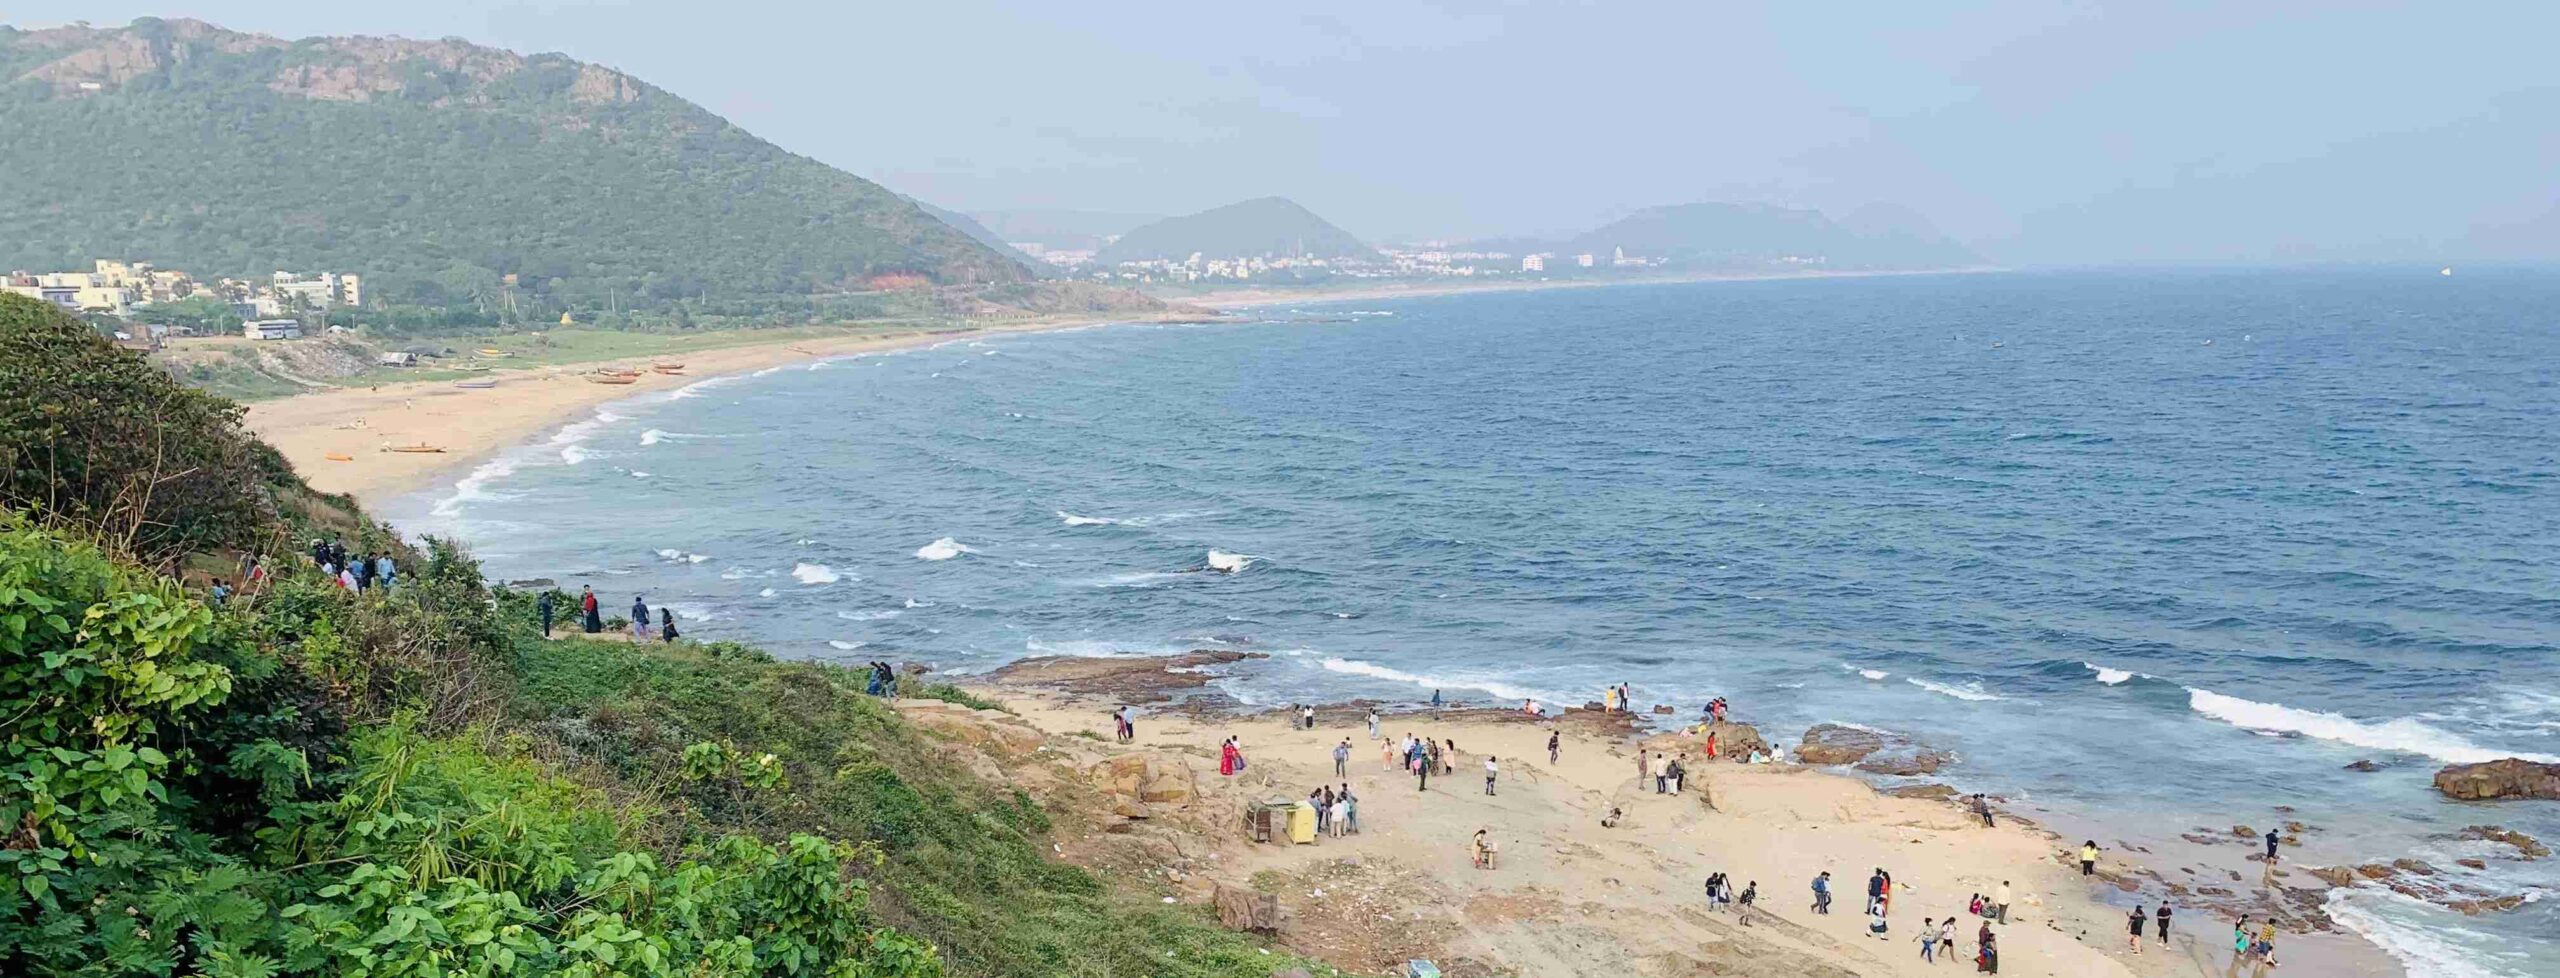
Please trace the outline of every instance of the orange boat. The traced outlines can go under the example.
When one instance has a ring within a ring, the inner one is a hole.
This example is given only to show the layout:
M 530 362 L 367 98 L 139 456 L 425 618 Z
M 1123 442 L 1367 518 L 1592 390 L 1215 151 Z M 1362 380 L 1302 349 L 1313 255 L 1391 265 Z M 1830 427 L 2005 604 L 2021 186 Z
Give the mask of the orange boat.
M 327 460 L 333 461 L 350 462 L 354 458 L 350 455 L 339 453 L 329 453 L 324 456 Z

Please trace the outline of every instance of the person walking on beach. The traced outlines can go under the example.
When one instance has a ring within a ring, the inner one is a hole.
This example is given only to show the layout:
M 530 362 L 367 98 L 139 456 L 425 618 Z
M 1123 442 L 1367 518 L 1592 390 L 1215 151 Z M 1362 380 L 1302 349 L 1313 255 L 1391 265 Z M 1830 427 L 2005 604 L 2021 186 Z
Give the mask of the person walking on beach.
M 1935 918 L 1925 918 L 1919 935 L 1920 952 L 1924 963 L 1934 963 L 1934 953 L 1938 938 Z
M 1820 915 L 1829 915 L 1831 899 L 1830 884 L 1831 874 L 1827 871 L 1822 871 L 1813 879 L 1811 886 L 1813 897 L 1811 912 Z
M 1380 728 L 1381 718 L 1377 710 L 1373 709 L 1368 714 L 1366 719 L 1367 723 L 1368 738 L 1372 740 L 1381 740 Z
M 2138 904 L 2128 916 L 2128 947 L 2136 956 L 2141 953 L 2143 931 L 2147 918 L 2145 909 Z
M 1953 960 L 1956 953 L 1956 941 L 1954 937 L 1955 918 L 1951 916 L 1942 921 L 1935 932 L 1939 943 L 1939 953 L 1949 960 Z
M 1444 701 L 1441 690 L 1435 689 L 1432 695 L 1431 704 L 1432 709 L 1436 712 L 1442 709 Z
M 1235 775 L 1242 767 L 1240 754 L 1234 740 L 1231 736 L 1221 744 L 1220 755 L 1220 775 L 1225 776 Z
M 1347 777 L 1347 765 L 1351 752 L 1351 743 L 1346 736 L 1333 750 L 1334 772 L 1337 777 Z
M 2099 846 L 2092 840 L 2086 840 L 2079 854 L 2081 870 L 2084 876 L 2094 875 L 2094 867 L 2099 855 Z
M 599 609 L 599 603 L 591 587 L 583 586 L 580 604 L 583 631 L 588 634 L 596 634 L 601 632 L 602 626 Z
M 1494 796 L 1498 770 L 1497 758 L 1492 755 L 1488 755 L 1484 763 L 1485 792 L 1486 796 Z
M 2155 928 L 2159 942 L 2166 947 L 2170 942 L 2170 925 L 2172 917 L 2172 909 L 2165 901 L 2156 908 L 2154 915 Z
M 636 642 L 644 640 L 650 619 L 650 611 L 641 596 L 635 595 L 630 622 L 631 639 Z
M 1301 717 L 1304 729 L 1311 730 L 1315 729 L 1315 708 L 1310 704 L 1301 706 Z
M 1985 923 L 1978 935 L 1977 973 L 1998 974 L 1998 951 L 1994 936 Z
M 1996 891 L 1993 903 L 1995 907 L 1991 917 L 2004 926 L 2009 923 L 2007 915 L 2011 899 L 2011 885 L 2009 881 L 2003 880 Z
M 1744 926 L 1749 926 L 1750 914 L 1756 903 L 1756 880 L 1748 882 L 1738 900 L 1738 920 Z
M 1551 766 L 1558 764 L 1560 757 L 1560 732 L 1551 731 L 1547 746 L 1550 756 L 1550 762 Z
M 1887 884 L 1883 869 L 1877 868 L 1871 876 L 1867 886 L 1867 899 L 1866 908 L 1868 912 L 1873 912 L 1882 904 Z
M 1640 749 L 1637 766 L 1638 772 L 1638 790 L 1642 790 L 1646 782 L 1651 781 L 1651 762 L 1649 752 Z
M 537 609 L 540 619 L 543 637 L 547 640 L 551 637 L 555 613 L 551 592 L 546 590 L 539 597 L 537 603 Z
M 661 639 L 663 643 L 673 643 L 680 636 L 671 610 L 663 606 L 659 610 L 661 618 Z
M 1417 792 L 1427 791 L 1428 779 L 1437 763 L 1436 754 L 1438 749 L 1429 741 L 1425 739 L 1419 749 L 1417 774 L 1418 772 Z
M 2279 844 L 2279 837 L 2276 830 L 2270 828 L 2265 835 L 2266 862 L 2268 866 L 2273 867 L 2279 860 L 2278 850 Z

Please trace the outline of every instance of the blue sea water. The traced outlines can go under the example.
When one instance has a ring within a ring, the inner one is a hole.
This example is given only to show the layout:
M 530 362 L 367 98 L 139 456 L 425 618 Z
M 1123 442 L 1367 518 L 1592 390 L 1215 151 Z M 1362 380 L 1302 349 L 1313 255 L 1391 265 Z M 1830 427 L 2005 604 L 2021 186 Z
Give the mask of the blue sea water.
M 1264 309 L 1233 325 L 1094 327 L 792 366 L 621 403 L 392 511 L 408 530 L 460 534 L 499 576 L 541 576 L 676 608 L 694 637 L 748 639 L 807 658 L 921 660 L 972 671 L 1034 653 L 1142 654 L 1225 647 L 1270 653 L 1222 685 L 1247 703 L 1368 697 L 1580 704 L 1617 681 L 1688 716 L 1716 694 L 1784 741 L 1835 719 L 1908 732 L 1960 754 L 1947 779 L 2115 825 L 2126 839 L 2270 818 L 2277 804 L 2320 826 L 2308 862 L 2481 854 L 2439 835 L 2494 821 L 2560 841 L 2553 804 L 2449 805 L 2426 787 L 2436 765 L 2511 755 L 2560 759 L 2560 272 L 2426 269 L 2052 273 L 1713 283 L 1433 298 Z M 2425 975 L 2560 975 L 2560 910 L 2545 900 L 2510 914 L 2468 919 L 2380 892 L 2359 892 L 2332 910 Z M 2552 863 L 2497 862 L 2475 882 L 2507 892 L 2560 890 Z M 1241 573 L 1201 573 L 1212 550 L 1251 558 Z M 2362 757 L 2388 765 L 2377 775 L 2340 770 Z

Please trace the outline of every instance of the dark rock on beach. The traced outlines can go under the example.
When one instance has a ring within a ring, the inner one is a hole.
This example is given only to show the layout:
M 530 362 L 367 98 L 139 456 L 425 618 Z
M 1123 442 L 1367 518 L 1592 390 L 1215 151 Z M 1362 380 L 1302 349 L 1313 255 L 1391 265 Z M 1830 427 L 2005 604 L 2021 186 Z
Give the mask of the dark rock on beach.
M 2495 825 L 2477 825 L 2468 827 L 2455 835 L 2459 839 L 2500 843 L 2511 846 L 2517 850 L 2521 858 L 2529 861 L 2551 855 L 2551 850 L 2532 836 L 2522 832 Z
M 2432 780 L 2436 789 L 2447 797 L 2473 801 L 2515 799 L 2560 800 L 2560 764 L 2537 763 L 2515 757 L 2482 763 L 2450 765 L 2438 771 Z
M 2383 765 L 2369 759 L 2360 759 L 2344 766 L 2344 770 L 2366 773 L 2376 772 L 2383 769 Z
M 1076 694 L 1100 696 L 1135 703 L 1161 702 L 1181 693 L 1205 687 L 1215 677 L 1204 668 L 1266 657 L 1261 654 L 1221 650 L 1198 650 L 1180 655 L 1164 657 L 1037 657 L 1020 660 L 986 674 L 983 680 L 996 685 L 1043 687 Z
M 1855 763 L 1882 749 L 1885 743 L 1883 736 L 1874 731 L 1831 724 L 1819 724 L 1807 730 L 1795 753 L 1798 763 L 1822 766 Z

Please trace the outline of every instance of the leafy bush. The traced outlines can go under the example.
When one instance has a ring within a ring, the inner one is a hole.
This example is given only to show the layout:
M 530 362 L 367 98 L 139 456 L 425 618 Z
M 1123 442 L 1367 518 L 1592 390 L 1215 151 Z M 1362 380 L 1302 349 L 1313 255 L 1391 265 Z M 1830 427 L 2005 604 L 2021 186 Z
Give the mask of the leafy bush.
M 239 406 L 187 388 L 149 363 L 113 345 L 55 306 L 21 296 L 0 294 L 0 504 L 35 512 L 46 520 L 84 529 L 155 563 L 191 550 L 248 545 L 277 522 L 271 485 L 282 474 L 280 461 L 252 448 L 254 442 L 241 430 Z

